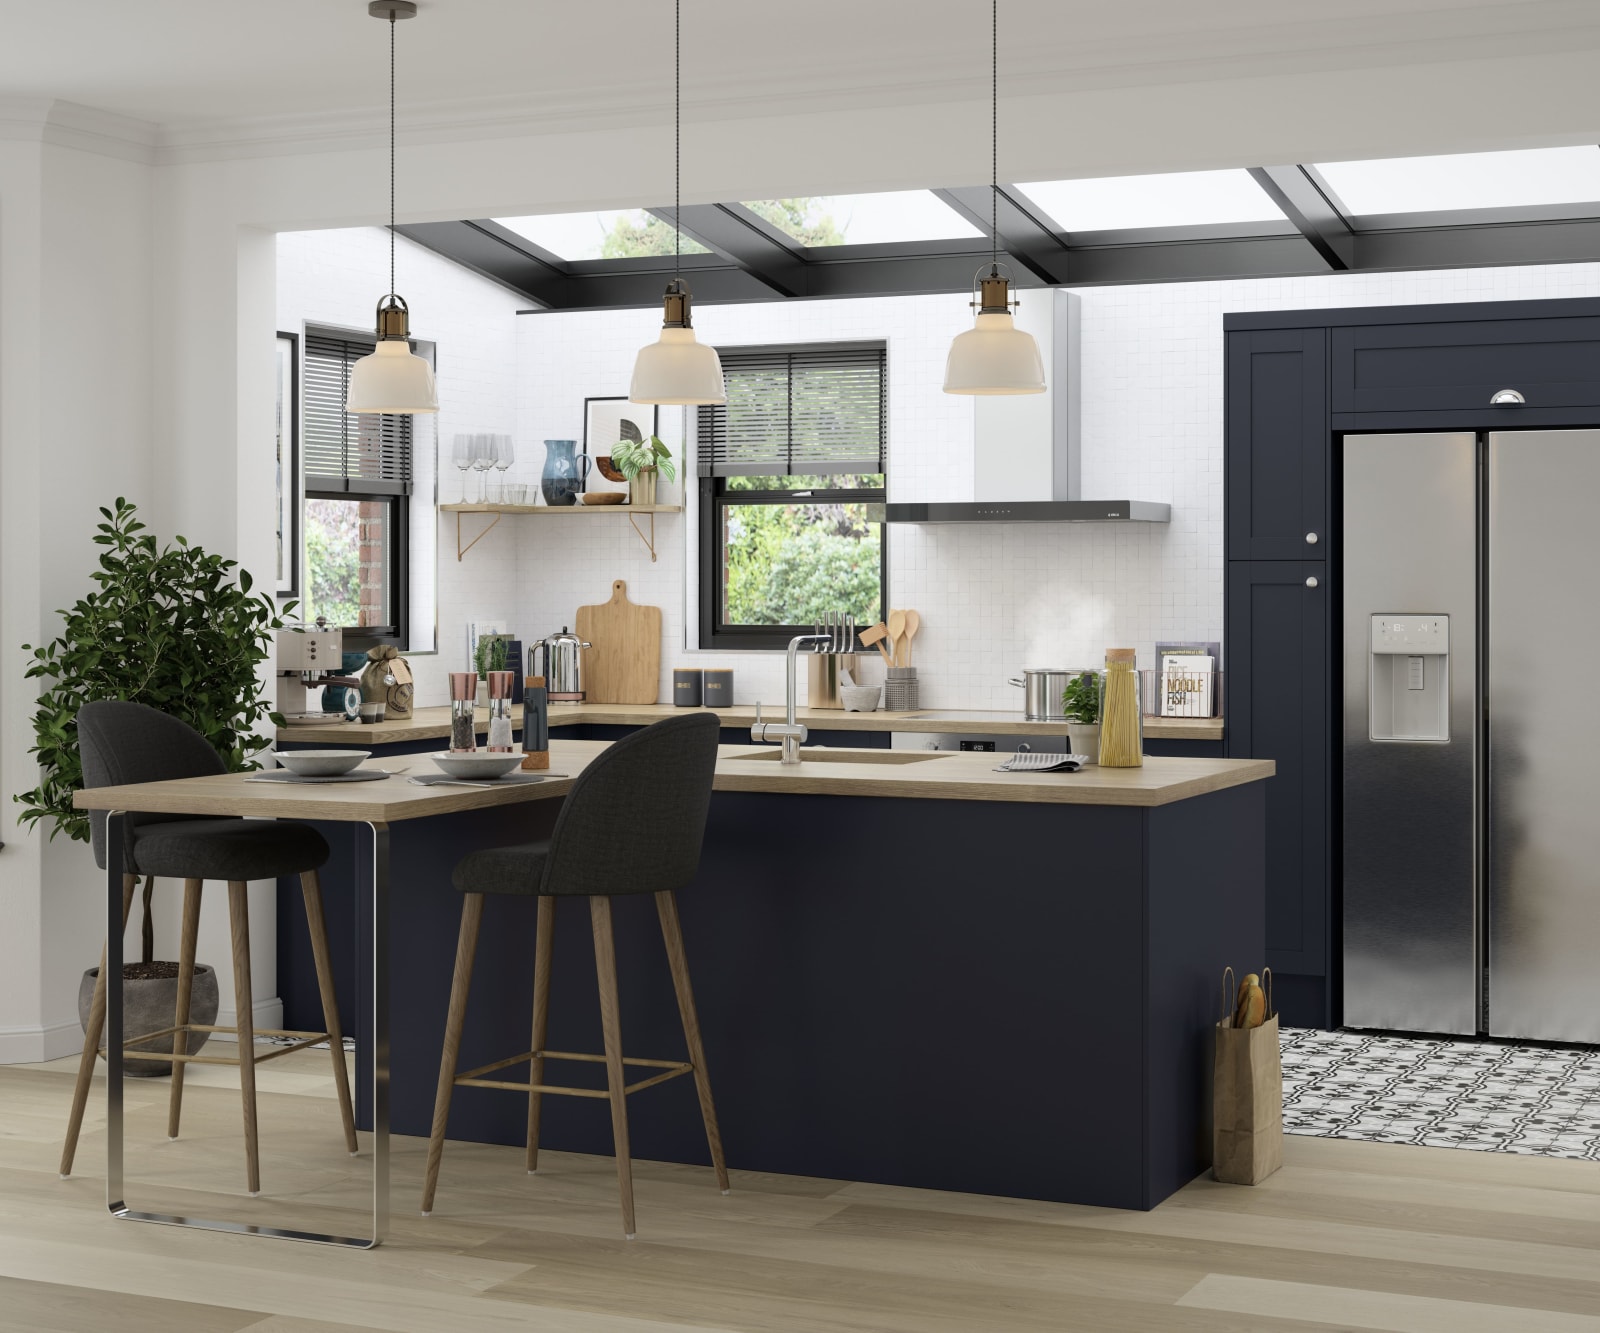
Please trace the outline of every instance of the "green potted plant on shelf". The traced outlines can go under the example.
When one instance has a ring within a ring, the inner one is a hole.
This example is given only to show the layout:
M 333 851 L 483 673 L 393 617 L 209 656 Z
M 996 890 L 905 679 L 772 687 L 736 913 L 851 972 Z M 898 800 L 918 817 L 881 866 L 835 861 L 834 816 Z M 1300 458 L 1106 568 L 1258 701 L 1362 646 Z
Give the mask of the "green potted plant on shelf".
M 478 677 L 476 700 L 477 704 L 486 705 L 489 701 L 487 676 L 490 671 L 507 670 L 510 635 L 498 634 L 482 634 L 478 639 L 474 653 L 474 668 Z
M 1099 748 L 1100 718 L 1100 689 L 1099 672 L 1085 669 L 1071 678 L 1065 687 L 1062 698 L 1063 712 L 1067 721 L 1070 748 L 1073 754 L 1087 755 L 1090 763 L 1096 762 Z
M 76 725 L 78 708 L 91 701 L 124 700 L 146 704 L 183 720 L 207 738 L 230 772 L 254 769 L 270 738 L 256 731 L 272 715 L 259 667 L 269 657 L 274 632 L 283 625 L 273 598 L 253 592 L 249 572 L 180 538 L 162 548 L 137 518 L 135 506 L 119 496 L 113 509 L 103 509 L 94 542 L 102 548 L 98 568 L 89 578 L 98 587 L 65 611 L 60 635 L 44 647 L 22 646 L 31 657 L 25 676 L 45 682 L 33 715 L 39 785 L 13 798 L 24 807 L 18 822 L 87 843 L 91 835 L 89 816 L 71 804 L 83 780 Z M 144 882 L 141 960 L 124 966 L 125 1032 L 129 1038 L 171 1027 L 175 1013 L 178 963 L 155 959 L 151 879 Z M 219 995 L 213 969 L 197 963 L 192 996 L 192 1023 L 214 1023 Z M 80 1019 L 86 1020 L 98 969 L 90 969 L 80 982 Z M 127 1064 L 129 1074 L 158 1075 L 171 1072 L 168 1062 L 135 1060 Z M 190 1052 L 198 1051 L 207 1034 L 190 1033 Z M 150 1044 L 171 1051 L 169 1037 Z
M 611 457 L 613 464 L 629 482 L 631 505 L 654 505 L 656 501 L 656 484 L 658 474 L 670 482 L 676 479 L 676 466 L 670 449 L 657 437 L 653 435 L 647 440 L 622 439 L 614 448 Z

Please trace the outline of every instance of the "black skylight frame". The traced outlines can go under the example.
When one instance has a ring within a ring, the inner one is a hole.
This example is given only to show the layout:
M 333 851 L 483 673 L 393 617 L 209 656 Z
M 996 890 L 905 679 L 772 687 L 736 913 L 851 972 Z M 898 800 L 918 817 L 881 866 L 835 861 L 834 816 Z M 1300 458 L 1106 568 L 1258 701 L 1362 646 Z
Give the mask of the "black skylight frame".
M 1286 216 L 1277 221 L 1069 233 L 1016 185 L 1001 185 L 997 202 L 1000 245 L 1021 287 L 1189 281 L 1600 261 L 1600 203 L 1354 217 L 1312 165 L 1249 168 L 1250 174 Z M 967 292 L 974 263 L 990 252 L 988 236 L 933 241 L 806 248 L 739 202 L 684 206 L 680 221 L 669 207 L 647 210 L 704 245 L 711 253 L 682 256 L 699 304 Z M 528 299 L 531 313 L 653 307 L 673 257 L 566 261 L 489 219 L 401 225 L 399 233 Z M 933 190 L 938 198 L 987 234 L 991 190 L 986 184 Z

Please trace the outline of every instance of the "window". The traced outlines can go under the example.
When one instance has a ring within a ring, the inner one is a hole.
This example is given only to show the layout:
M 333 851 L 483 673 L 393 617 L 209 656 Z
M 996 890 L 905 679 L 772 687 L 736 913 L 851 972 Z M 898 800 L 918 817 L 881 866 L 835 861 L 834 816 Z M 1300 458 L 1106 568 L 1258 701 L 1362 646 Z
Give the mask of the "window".
M 563 260 L 578 261 L 674 254 L 674 227 L 642 209 L 495 218 L 495 222 Z M 679 241 L 682 254 L 707 253 L 706 247 L 684 234 Z
M 1315 164 L 1317 169 L 1351 216 L 1361 216 L 1590 203 L 1600 200 L 1600 149 L 1591 144 L 1578 147 L 1513 150 L 1438 156 Z
M 984 235 L 928 190 L 747 201 L 743 205 L 801 244 L 811 248 L 845 244 L 869 244 L 934 241 Z
M 1205 225 L 1212 226 L 1286 220 L 1283 214 L 1245 169 L 1221 170 L 1024 183 L 1017 187 L 1047 213 L 1067 233 Z
M 809 631 L 829 612 L 851 613 L 862 627 L 882 619 L 886 585 L 886 560 L 883 530 L 886 489 L 886 350 L 882 343 L 736 349 L 721 353 L 729 401 L 724 405 L 697 409 L 701 542 L 700 607 L 701 647 L 782 648 L 794 634 Z
M 408 515 L 412 478 L 413 419 L 410 415 L 350 414 L 344 408 L 351 365 L 374 350 L 374 341 L 307 329 L 303 365 L 304 402 L 302 448 L 304 462 L 303 591 L 301 614 L 309 622 L 320 616 L 345 631 L 346 647 L 354 651 L 384 640 L 405 646 L 407 622 Z

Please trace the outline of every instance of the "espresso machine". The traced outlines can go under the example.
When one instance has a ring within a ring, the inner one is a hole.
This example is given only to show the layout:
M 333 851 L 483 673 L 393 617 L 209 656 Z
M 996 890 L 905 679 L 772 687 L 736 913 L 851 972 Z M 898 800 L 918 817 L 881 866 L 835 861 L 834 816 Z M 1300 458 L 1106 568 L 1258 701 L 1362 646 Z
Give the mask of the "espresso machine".
M 289 725 L 312 725 L 359 718 L 360 696 L 359 681 L 342 673 L 342 629 L 330 629 L 320 617 L 315 626 L 288 626 L 278 631 L 275 638 L 276 677 L 275 708 Z M 308 691 L 321 690 L 324 696 L 315 708 L 309 706 Z

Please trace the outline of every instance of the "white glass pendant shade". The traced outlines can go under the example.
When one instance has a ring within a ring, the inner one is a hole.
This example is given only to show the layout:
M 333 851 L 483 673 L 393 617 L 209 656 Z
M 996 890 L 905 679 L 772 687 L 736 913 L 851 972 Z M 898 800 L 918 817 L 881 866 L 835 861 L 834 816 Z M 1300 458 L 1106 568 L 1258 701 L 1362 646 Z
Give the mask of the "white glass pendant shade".
M 636 358 L 629 395 L 631 401 L 644 404 L 713 405 L 726 403 L 726 394 L 720 358 L 715 348 L 698 342 L 692 328 L 667 326 L 662 328 L 659 340 L 642 348 Z
M 1032 335 L 1016 328 L 1010 312 L 979 311 L 974 328 L 961 333 L 953 340 L 947 359 L 944 387 L 946 393 L 970 395 L 1014 395 L 1042 393 L 1046 386 L 1042 361 L 1036 341 Z
M 385 339 L 378 342 L 373 353 L 359 359 L 352 366 L 348 385 L 346 411 L 354 413 L 429 414 L 439 410 L 433 369 L 425 359 L 413 353 L 406 339 Z

